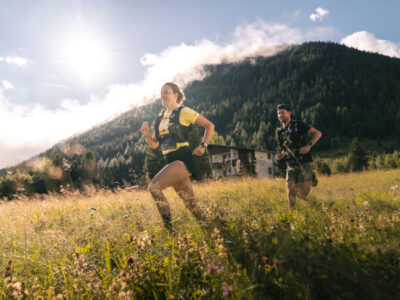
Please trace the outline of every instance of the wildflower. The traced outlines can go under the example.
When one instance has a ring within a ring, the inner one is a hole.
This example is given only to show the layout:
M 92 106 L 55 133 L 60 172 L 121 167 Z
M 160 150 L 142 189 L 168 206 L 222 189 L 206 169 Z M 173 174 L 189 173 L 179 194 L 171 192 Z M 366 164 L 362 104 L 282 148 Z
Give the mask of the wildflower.
M 214 274 L 218 271 L 217 270 L 216 266 L 212 265 L 208 265 L 207 269 L 208 267 L 208 272 L 212 274 Z
M 249 243 L 248 239 L 248 235 L 246 231 L 243 231 L 242 238 L 243 236 L 244 244 L 248 244 Z
M 368 203 L 369 205 L 368 201 L 364 201 L 363 203 L 364 207 L 368 207 Z
M 223 296 L 227 297 L 227 295 L 228 297 L 233 290 L 233 287 L 224 283 L 223 290 Z
M 10 277 L 11 275 L 11 270 L 12 260 L 9 260 L 7 265 L 6 267 L 6 271 L 4 275 L 6 276 L 4 277 Z
M 279 262 L 280 261 L 276 258 L 273 258 L 273 262 L 272 260 L 274 266 L 276 266 Z
M 133 254 L 129 255 L 129 256 L 127 260 L 127 263 L 131 265 L 132 264 L 134 263 L 134 255 Z
M 23 288 L 23 284 L 20 282 L 15 282 L 14 285 L 14 289 L 19 292 L 21 292 Z

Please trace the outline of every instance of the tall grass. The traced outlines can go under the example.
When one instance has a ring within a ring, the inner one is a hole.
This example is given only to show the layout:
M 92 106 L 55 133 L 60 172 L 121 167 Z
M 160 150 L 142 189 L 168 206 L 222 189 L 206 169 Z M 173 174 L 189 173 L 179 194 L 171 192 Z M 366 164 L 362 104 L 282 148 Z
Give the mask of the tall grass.
M 167 190 L 166 195 L 170 201 L 175 234 L 169 234 L 162 226 L 162 221 L 148 192 L 119 190 L 115 193 L 104 191 L 88 194 L 73 193 L 60 195 L 50 195 L 42 199 L 26 199 L 1 203 L 0 211 L 0 299 L 14 298 L 57 299 L 107 299 L 111 298 L 130 299 L 218 299 L 226 297 L 236 299 L 284 299 L 393 298 L 400 289 L 400 169 L 321 177 L 318 186 L 311 193 L 307 201 L 300 200 L 295 210 L 288 210 L 284 180 L 237 179 L 197 184 L 194 188 L 200 204 L 214 222 L 206 230 L 200 226 L 172 190 Z

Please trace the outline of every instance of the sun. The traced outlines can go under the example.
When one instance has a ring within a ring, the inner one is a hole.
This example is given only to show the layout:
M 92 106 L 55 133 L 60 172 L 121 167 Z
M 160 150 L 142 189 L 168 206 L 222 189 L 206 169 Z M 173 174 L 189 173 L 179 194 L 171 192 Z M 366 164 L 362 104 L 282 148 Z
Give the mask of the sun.
M 66 46 L 64 51 L 67 64 L 71 71 L 81 78 L 86 83 L 90 83 L 99 79 L 107 73 L 110 61 L 110 56 L 105 45 L 98 40 L 85 36 L 80 36 L 69 41 L 69 42 Z

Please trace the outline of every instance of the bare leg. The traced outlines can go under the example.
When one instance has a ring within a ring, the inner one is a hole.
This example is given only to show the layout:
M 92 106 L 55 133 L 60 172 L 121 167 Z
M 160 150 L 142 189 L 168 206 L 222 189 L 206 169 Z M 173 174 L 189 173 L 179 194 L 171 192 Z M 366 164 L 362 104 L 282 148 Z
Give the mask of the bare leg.
M 310 192 L 311 188 L 311 181 L 304 181 L 306 182 L 301 182 L 296 184 L 296 187 L 297 193 L 296 193 L 300 198 L 305 199 Z
M 290 208 L 293 208 L 296 202 L 296 183 L 293 181 L 287 181 L 286 183 L 288 199 L 288 203 Z
M 167 229 L 171 230 L 171 222 L 170 207 L 166 198 L 162 192 L 164 189 L 175 184 L 183 181 L 189 178 L 190 174 L 186 167 L 182 161 L 174 161 L 166 166 L 154 177 L 149 186 L 149 191 L 155 201 L 158 210 L 163 219 L 165 225 Z
M 205 222 L 207 218 L 206 217 L 203 212 L 198 205 L 192 188 L 192 185 L 189 178 L 186 178 L 186 179 L 179 183 L 173 185 L 174 188 L 177 193 L 181 198 L 186 206 L 196 218 L 198 220 L 202 222 Z

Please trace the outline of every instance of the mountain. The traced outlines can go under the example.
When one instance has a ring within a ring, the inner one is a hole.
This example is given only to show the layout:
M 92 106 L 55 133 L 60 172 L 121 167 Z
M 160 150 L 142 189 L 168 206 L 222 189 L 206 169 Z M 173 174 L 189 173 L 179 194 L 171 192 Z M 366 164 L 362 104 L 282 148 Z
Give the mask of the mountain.
M 276 115 L 276 103 L 289 103 L 293 109 L 296 117 L 310 123 L 324 133 L 324 139 L 318 144 L 321 149 L 330 149 L 336 140 L 345 137 L 356 137 L 383 138 L 400 132 L 400 59 L 360 51 L 332 43 L 317 43 L 313 42 L 294 47 L 271 58 L 251 58 L 237 65 L 220 65 L 210 68 L 211 75 L 200 82 L 194 82 L 186 89 L 187 105 L 194 107 L 215 122 L 218 132 L 226 137 L 228 144 L 233 140 L 236 145 L 252 145 L 270 148 L 275 148 L 274 132 L 278 122 Z M 255 139 L 255 133 L 266 132 L 264 136 L 265 145 Z
M 228 145 L 258 148 L 276 150 L 275 130 L 279 125 L 276 115 L 276 104 L 287 103 L 293 107 L 295 118 L 300 118 L 323 132 L 323 137 L 317 145 L 317 150 L 327 150 L 341 147 L 345 140 L 353 137 L 379 139 L 400 136 L 400 59 L 360 51 L 333 43 L 311 42 L 290 47 L 272 57 L 251 57 L 239 63 L 206 66 L 207 76 L 204 80 L 192 82 L 184 91 L 186 98 L 185 105 L 194 109 L 212 121 L 216 126 L 216 131 L 224 138 Z M 65 157 L 70 162 L 75 160 L 77 170 L 82 167 L 85 152 L 90 153 L 89 157 L 97 162 L 97 170 L 100 184 L 105 186 L 135 181 L 143 172 L 143 165 L 148 149 L 139 129 L 143 121 L 153 121 L 161 109 L 160 101 L 136 108 L 123 114 L 109 122 L 54 146 L 40 156 L 60 159 Z M 27 170 L 32 159 L 16 167 Z M 197 139 L 202 134 L 197 132 Z

